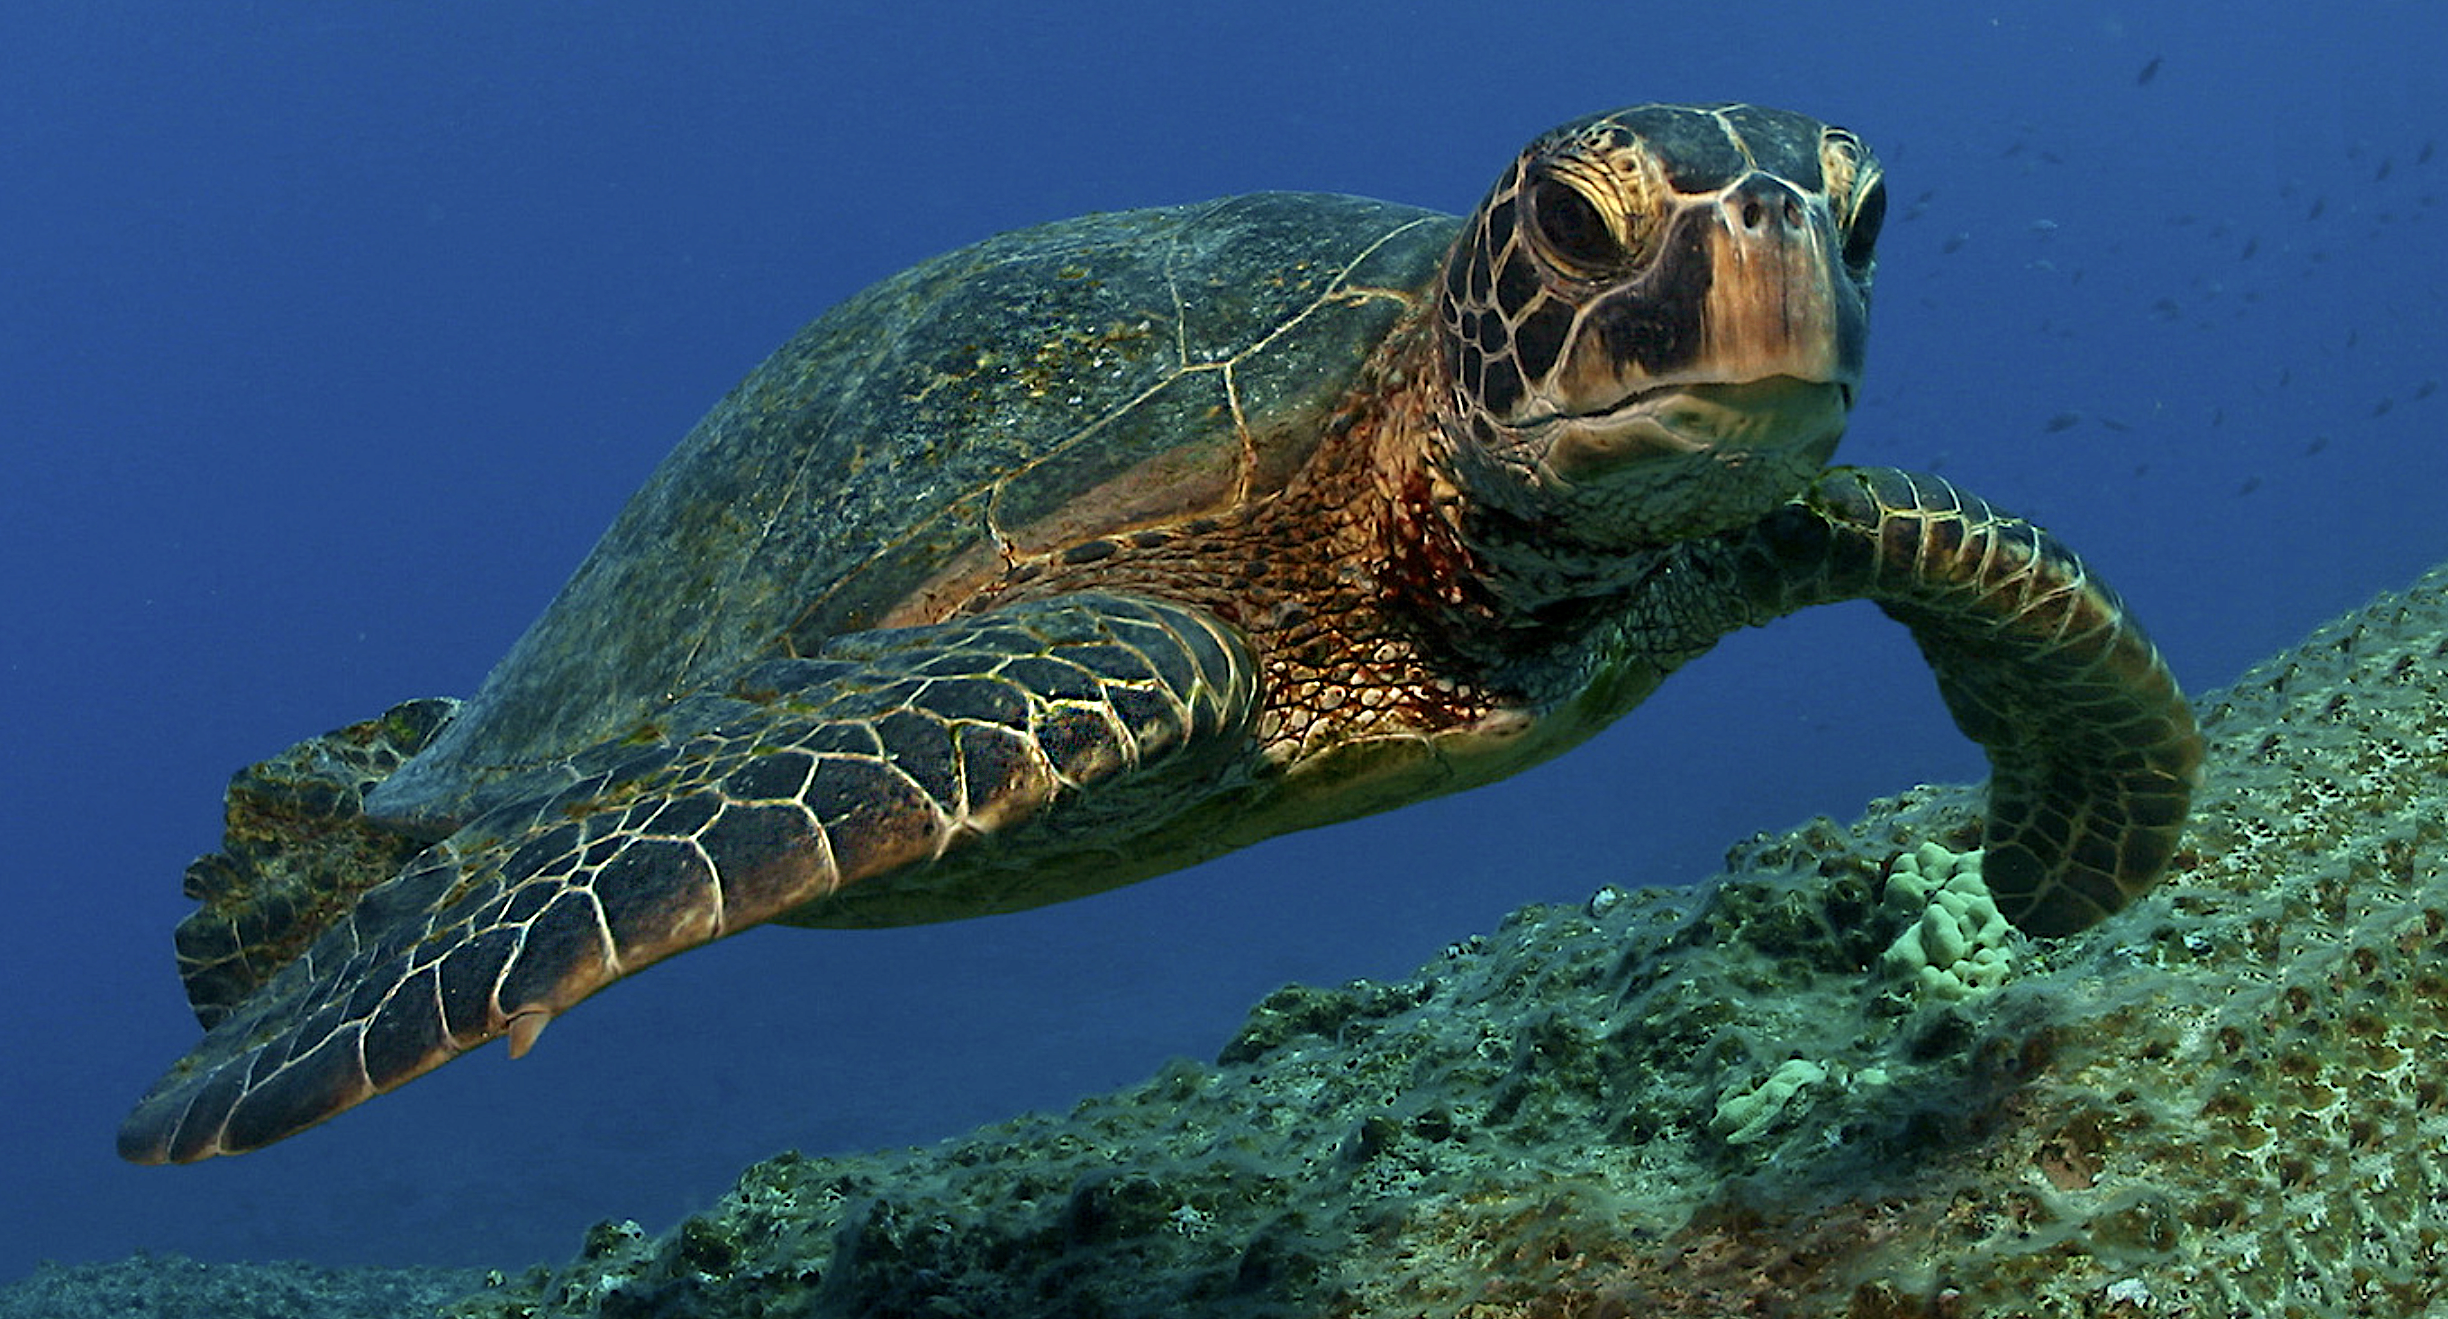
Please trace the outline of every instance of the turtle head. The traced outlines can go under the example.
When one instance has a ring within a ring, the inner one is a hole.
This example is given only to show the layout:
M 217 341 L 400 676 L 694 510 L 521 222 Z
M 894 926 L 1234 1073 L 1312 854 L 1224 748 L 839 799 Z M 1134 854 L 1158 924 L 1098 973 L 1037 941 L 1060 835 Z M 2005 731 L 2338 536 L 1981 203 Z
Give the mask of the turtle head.
M 1651 545 L 1748 523 L 1798 492 L 1830 457 L 1860 384 L 1876 241 L 1885 205 L 1880 166 L 1858 136 L 1799 115 L 1740 105 L 1689 107 L 1651 105 L 1592 117 L 1551 131 L 1526 149 L 1477 210 L 1448 258 L 1440 302 L 1453 401 L 1451 436 L 1465 485 L 1530 521 L 1603 546 Z

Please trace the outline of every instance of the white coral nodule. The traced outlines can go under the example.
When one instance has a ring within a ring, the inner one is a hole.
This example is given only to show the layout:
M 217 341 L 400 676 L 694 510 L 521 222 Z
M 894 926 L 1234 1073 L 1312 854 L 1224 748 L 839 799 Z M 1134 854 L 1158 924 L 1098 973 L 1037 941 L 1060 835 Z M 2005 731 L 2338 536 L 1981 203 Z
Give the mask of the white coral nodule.
M 2010 977 L 2013 967 L 2012 931 L 1985 887 L 1980 870 L 1981 852 L 1953 853 L 1935 843 L 1924 843 L 1919 849 L 1898 858 L 1882 900 L 1890 910 L 1911 917 L 1911 922 L 1880 958 L 1884 974 L 1926 997 L 1955 1002 L 1996 988 Z
M 1739 1146 L 1758 1140 L 1777 1124 L 1790 1104 L 1802 1091 L 1827 1079 L 1829 1073 L 1823 1065 L 1802 1058 L 1788 1059 L 1755 1086 L 1721 1095 L 1709 1127 L 1730 1145 Z

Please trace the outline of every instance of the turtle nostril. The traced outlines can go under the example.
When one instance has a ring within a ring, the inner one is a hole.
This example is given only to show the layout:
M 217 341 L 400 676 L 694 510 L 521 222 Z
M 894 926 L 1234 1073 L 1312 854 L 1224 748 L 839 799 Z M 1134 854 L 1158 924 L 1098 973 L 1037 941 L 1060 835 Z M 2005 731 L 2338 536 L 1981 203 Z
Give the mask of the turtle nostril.
M 1729 222 L 1737 224 L 1743 232 L 1758 236 L 1798 233 L 1808 227 L 1807 206 L 1792 187 L 1773 177 L 1755 172 L 1738 183 L 1724 202 Z

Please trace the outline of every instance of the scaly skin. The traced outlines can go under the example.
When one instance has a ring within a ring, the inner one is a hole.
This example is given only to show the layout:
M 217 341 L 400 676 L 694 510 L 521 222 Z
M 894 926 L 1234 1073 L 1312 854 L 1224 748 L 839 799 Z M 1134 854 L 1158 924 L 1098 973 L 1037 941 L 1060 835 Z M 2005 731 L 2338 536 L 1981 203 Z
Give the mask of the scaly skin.
M 1173 870 L 1248 843 L 1500 779 L 1585 741 L 1726 634 L 1815 603 L 1866 597 L 1913 630 L 1953 716 L 1993 762 L 1986 875 L 2002 909 L 2033 934 L 2077 931 L 2153 884 L 2173 853 L 2201 762 L 2192 716 L 2163 662 L 2118 600 L 2061 543 L 1934 478 L 1878 469 L 1823 469 L 1857 385 L 1880 199 L 1878 165 L 1853 135 L 1794 116 L 1743 107 L 1641 107 L 1568 125 L 1532 144 L 1500 180 L 1427 286 L 1351 292 L 1407 307 L 1283 484 L 1200 514 L 1032 549 L 1003 540 L 996 576 L 910 608 L 918 625 L 835 635 L 808 658 L 765 659 L 675 702 L 638 729 L 519 778 L 524 797 L 479 816 L 367 892 L 288 965 L 257 986 L 250 910 L 240 901 L 209 941 L 217 1025 L 141 1102 L 120 1131 L 120 1153 L 136 1162 L 188 1161 L 278 1141 L 504 1034 L 519 1055 L 561 1011 L 643 966 L 762 921 L 833 927 L 952 919 L 1052 902 Z
M 2053 535 L 1933 476 L 1886 469 L 1839 469 L 1823 474 L 1807 495 L 1726 543 L 1729 574 L 1759 623 L 1811 604 L 1868 598 L 1912 631 L 1959 729 L 1985 749 L 1991 766 L 1983 875 L 2001 911 L 2023 931 L 2045 937 L 2073 933 L 2116 911 L 2155 882 L 2173 856 L 2201 772 L 2203 745 L 2191 711 L 2162 658 L 2114 591 Z
M 1211 803 L 1194 817 L 1249 820 L 1286 795 L 1249 750 L 1258 668 L 1238 630 L 1195 611 L 1097 594 L 1065 594 L 934 627 L 857 635 L 820 660 L 776 661 L 744 675 L 735 696 L 689 702 L 653 744 L 606 750 L 565 793 L 481 819 L 374 892 L 181 1064 L 127 1121 L 120 1152 L 136 1161 L 183 1161 L 256 1148 L 372 1097 L 504 1033 L 522 1053 L 551 1018 L 616 978 L 761 920 L 858 925 L 861 902 L 885 903 L 898 923 L 939 902 L 945 918 L 1039 904 L 1183 865 L 1252 838 L 1188 828 L 1189 844 L 1143 845 L 1125 821 L 1168 818 L 1190 796 Z M 1671 567 L 1601 641 L 1637 680 L 1591 683 L 1625 708 L 1722 633 L 1823 602 L 1867 597 L 1912 629 L 1961 728 L 1988 751 L 1993 769 L 1985 871 L 2002 910 L 2026 930 L 2047 936 L 2084 928 L 2149 886 L 2172 855 L 2202 760 L 2195 723 L 2162 660 L 2119 601 L 2062 543 L 1933 477 L 1879 469 L 1835 469 L 1760 524 L 1675 547 Z M 1678 658 L 1660 662 L 1663 619 L 1680 631 Z
M 1239 639 L 1189 610 L 1086 594 L 1013 607 L 974 621 L 849 636 L 819 659 L 774 661 L 744 673 L 730 694 L 684 702 L 655 739 L 598 750 L 563 793 L 502 808 L 476 821 L 381 885 L 219 1026 L 140 1105 L 121 1130 L 120 1153 L 139 1162 L 184 1161 L 254 1149 L 377 1095 L 505 1033 L 521 1054 L 552 1017 L 603 985 L 681 950 L 843 895 L 855 904 L 862 884 L 896 872 L 944 883 L 990 834 L 1002 845 L 989 858 L 1021 907 L 1052 900 L 1028 871 L 1030 823 L 1083 786 L 1120 779 L 1138 786 L 1104 809 L 1211 776 L 1216 753 L 1246 745 L 1254 673 Z M 970 887 L 952 915 L 998 909 Z

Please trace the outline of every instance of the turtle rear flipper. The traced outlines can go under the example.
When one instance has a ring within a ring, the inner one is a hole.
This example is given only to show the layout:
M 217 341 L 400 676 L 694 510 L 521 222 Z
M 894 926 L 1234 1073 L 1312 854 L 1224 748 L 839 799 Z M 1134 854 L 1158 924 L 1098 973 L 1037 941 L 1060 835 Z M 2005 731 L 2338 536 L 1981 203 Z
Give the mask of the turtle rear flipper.
M 322 1121 L 506 1033 L 518 1055 L 553 1017 L 605 985 L 670 955 L 860 887 L 926 871 L 986 835 L 1021 828 L 1056 804 L 1136 802 L 1215 777 L 1215 757 L 1243 753 L 1255 700 L 1254 668 L 1239 635 L 1199 611 L 1106 594 L 1006 606 L 959 622 L 849 636 L 817 658 L 754 665 L 723 693 L 685 700 L 657 727 L 575 758 L 575 784 L 549 797 L 498 808 L 417 857 L 224 1018 L 138 1105 L 119 1131 L 120 1154 L 137 1162 L 181 1162 L 257 1148 Z
M 2158 652 L 2117 596 L 2061 541 L 1934 476 L 1887 469 L 1837 468 L 1823 474 L 1810 491 L 1738 537 L 1735 572 L 1762 621 L 1814 603 L 1867 597 L 1911 629 L 1958 727 L 1986 750 L 1992 767 L 1983 874 L 2002 912 L 2027 933 L 2048 937 L 2082 930 L 2155 884 L 2175 853 L 2204 752 L 2193 714 Z
M 303 741 L 234 775 L 225 794 L 223 849 L 198 858 L 187 868 L 183 891 L 200 906 L 179 923 L 174 940 L 181 979 L 200 1024 L 209 1030 L 349 911 L 362 893 L 391 876 L 433 839 L 409 836 L 364 816 L 363 798 L 395 769 L 423 749 L 453 716 L 459 704 L 443 697 L 402 702 L 383 714 Z

